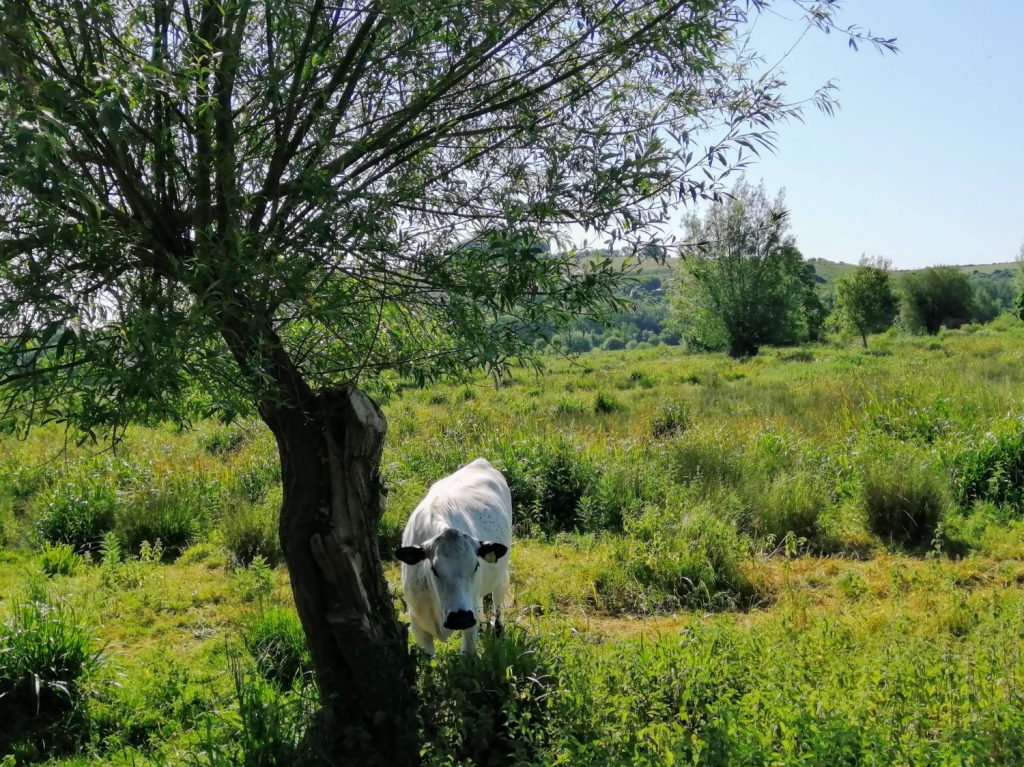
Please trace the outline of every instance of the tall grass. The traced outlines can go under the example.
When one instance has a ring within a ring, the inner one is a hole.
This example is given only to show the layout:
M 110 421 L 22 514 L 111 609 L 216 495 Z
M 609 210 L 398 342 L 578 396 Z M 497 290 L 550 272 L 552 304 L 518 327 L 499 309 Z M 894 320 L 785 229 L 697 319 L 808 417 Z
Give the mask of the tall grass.
M 0 628 L 0 709 L 0 753 L 15 753 L 26 761 L 73 748 L 86 737 L 88 729 L 86 676 L 97 667 L 99 655 L 91 636 L 80 624 L 74 614 L 59 604 L 50 604 L 40 601 L 19 601 L 10 606 L 10 616 Z

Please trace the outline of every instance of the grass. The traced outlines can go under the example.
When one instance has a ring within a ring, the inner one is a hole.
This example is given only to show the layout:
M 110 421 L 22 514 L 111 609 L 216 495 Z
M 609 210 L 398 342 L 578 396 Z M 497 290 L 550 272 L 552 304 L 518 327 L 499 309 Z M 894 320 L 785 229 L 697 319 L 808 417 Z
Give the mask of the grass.
M 1024 616 L 1024 489 L 1019 382 L 1024 371 L 1024 324 L 1004 320 L 924 340 L 887 334 L 873 338 L 869 350 L 833 345 L 773 350 L 741 363 L 719 355 L 686 355 L 672 348 L 591 353 L 574 362 L 553 360 L 543 376 L 520 370 L 499 389 L 490 379 L 407 391 L 385 404 L 390 430 L 382 467 L 389 494 L 382 532 L 385 552 L 432 481 L 477 456 L 486 456 L 510 478 L 516 512 L 508 638 L 483 637 L 479 659 L 459 658 L 454 640 L 420 669 L 425 764 L 764 764 L 1024 764 L 1024 666 L 1018 637 Z M 202 425 L 196 434 L 134 427 L 114 453 L 66 447 L 51 429 L 0 443 L 0 617 L 18 621 L 18 595 L 45 596 L 104 659 L 76 682 L 74 741 L 50 754 L 24 736 L 16 759 L 65 765 L 262 764 L 299 759 L 314 697 L 285 571 L 277 563 L 274 512 L 280 493 L 272 438 L 256 425 Z M 387 575 L 397 589 L 398 566 L 389 562 Z

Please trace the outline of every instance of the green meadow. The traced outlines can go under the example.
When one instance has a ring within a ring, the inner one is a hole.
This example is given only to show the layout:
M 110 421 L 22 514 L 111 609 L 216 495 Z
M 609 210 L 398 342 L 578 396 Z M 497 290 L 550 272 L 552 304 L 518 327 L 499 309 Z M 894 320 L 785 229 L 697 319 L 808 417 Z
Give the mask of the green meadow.
M 506 636 L 483 636 L 478 657 L 461 657 L 455 638 L 432 660 L 419 658 L 422 758 L 426 765 L 1024 765 L 1024 324 L 1005 315 L 994 322 L 928 337 L 882 334 L 865 349 L 835 343 L 768 350 L 744 362 L 667 347 L 546 359 L 545 371 L 517 370 L 508 378 L 401 390 L 384 404 L 389 423 L 383 470 L 388 496 L 379 538 L 401 610 L 397 567 L 390 555 L 410 511 L 433 481 L 480 455 L 506 473 L 514 500 L 513 591 Z M 317 698 L 275 536 L 280 476 L 273 440 L 259 423 L 203 424 L 193 431 L 132 427 L 118 445 L 74 446 L 55 425 L 0 445 L 0 764 L 275 765 L 310 760 L 303 737 Z

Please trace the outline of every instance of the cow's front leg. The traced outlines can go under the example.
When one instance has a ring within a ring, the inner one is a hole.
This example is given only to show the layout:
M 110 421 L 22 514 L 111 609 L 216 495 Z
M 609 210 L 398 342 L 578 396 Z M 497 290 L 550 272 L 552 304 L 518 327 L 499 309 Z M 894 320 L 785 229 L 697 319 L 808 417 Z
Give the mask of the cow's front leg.
M 495 602 L 494 609 L 494 637 L 500 637 L 504 634 L 504 629 L 502 621 L 502 612 L 500 606 Z
M 470 628 L 463 630 L 461 642 L 461 649 L 464 654 L 472 654 L 476 652 L 476 644 L 479 626 L 475 625 Z
M 423 629 L 415 622 L 411 622 L 411 628 L 416 645 L 428 655 L 432 657 L 435 653 L 434 644 L 434 639 L 433 635 Z

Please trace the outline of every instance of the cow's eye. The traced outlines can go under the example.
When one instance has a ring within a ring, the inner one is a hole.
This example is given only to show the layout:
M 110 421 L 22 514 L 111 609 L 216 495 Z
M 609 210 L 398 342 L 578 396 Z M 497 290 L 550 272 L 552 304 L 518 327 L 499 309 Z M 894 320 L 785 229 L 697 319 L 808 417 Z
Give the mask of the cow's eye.
M 474 572 L 478 571 L 480 567 L 480 564 L 478 563 L 477 562 L 475 568 Z
M 437 571 L 435 566 L 433 565 L 431 565 L 431 570 L 434 575 L 438 577 L 439 577 L 438 571 Z

